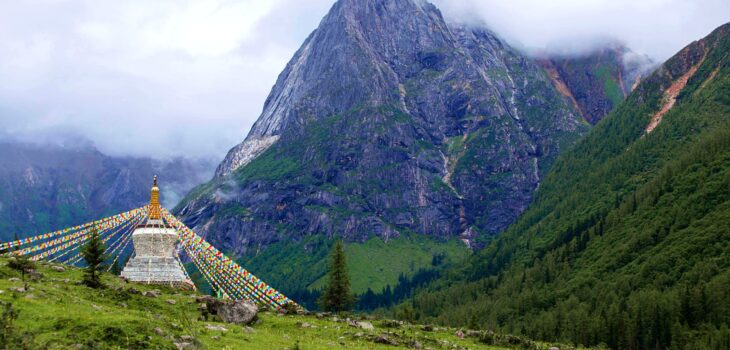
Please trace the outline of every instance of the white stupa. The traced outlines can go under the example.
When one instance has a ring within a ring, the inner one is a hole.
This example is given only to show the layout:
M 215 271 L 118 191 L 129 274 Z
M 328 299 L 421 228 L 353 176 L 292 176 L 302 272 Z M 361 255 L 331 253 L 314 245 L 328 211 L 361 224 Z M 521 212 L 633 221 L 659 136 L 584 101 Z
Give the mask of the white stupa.
M 194 290 L 194 285 L 186 273 L 178 257 L 176 248 L 179 238 L 177 231 L 166 223 L 162 217 L 159 196 L 159 189 L 157 185 L 157 177 L 155 176 L 151 193 L 148 220 L 145 224 L 138 225 L 132 235 L 134 250 L 134 255 L 128 262 L 121 273 L 122 277 L 130 281 L 148 284 L 166 285 Z

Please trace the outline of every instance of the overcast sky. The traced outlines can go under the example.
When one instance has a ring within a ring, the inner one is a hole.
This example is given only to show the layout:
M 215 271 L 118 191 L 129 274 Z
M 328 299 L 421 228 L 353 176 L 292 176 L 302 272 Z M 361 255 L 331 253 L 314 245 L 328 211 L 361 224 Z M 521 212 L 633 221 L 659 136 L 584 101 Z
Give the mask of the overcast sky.
M 0 137 L 48 139 L 61 135 L 85 135 L 106 153 L 118 155 L 223 157 L 227 150 L 242 140 L 261 111 L 264 101 L 281 70 L 306 37 L 317 25 L 334 0 L 191 0 L 187 1 L 147 0 L 0 0 Z M 448 18 L 471 23 L 485 23 L 516 46 L 530 49 L 581 50 L 601 40 L 617 39 L 659 61 L 664 60 L 691 41 L 704 36 L 717 26 L 730 20 L 730 0 L 434 0 Z

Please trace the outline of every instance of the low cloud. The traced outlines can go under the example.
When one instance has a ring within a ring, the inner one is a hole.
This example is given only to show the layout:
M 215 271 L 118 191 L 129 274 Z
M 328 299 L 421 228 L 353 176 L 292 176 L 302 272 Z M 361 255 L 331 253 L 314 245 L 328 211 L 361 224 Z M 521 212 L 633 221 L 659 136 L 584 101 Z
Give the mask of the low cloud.
M 730 21 L 730 2 L 726 0 L 566 0 L 432 0 L 449 20 L 472 24 L 488 26 L 515 46 L 528 51 L 550 51 L 563 54 L 581 53 L 610 42 L 620 42 L 637 52 L 648 55 L 657 62 L 662 62 L 691 42 L 705 36 L 717 27 Z

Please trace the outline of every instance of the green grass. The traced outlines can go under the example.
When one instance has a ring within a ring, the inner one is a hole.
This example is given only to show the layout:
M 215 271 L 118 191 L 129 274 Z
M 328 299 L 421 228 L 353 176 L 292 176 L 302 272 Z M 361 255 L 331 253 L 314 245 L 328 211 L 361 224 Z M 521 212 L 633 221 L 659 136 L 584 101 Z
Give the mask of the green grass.
M 346 252 L 353 291 L 357 293 L 364 293 L 369 287 L 374 291 L 380 291 L 388 285 L 395 286 L 400 274 L 411 276 L 420 269 L 430 267 L 434 255 L 443 254 L 453 262 L 462 262 L 470 253 L 467 247 L 457 239 L 441 242 L 418 236 L 414 234 L 409 237 L 400 237 L 386 242 L 377 237 L 373 237 L 363 244 L 351 243 L 346 245 Z M 324 276 L 311 285 L 315 290 L 324 287 L 326 280 Z
M 395 328 L 387 328 L 387 321 L 371 320 L 376 330 L 366 331 L 351 327 L 345 322 L 337 322 L 330 317 L 318 318 L 314 316 L 294 315 L 282 315 L 269 311 L 259 313 L 261 321 L 247 330 L 242 326 L 201 320 L 195 299 L 197 293 L 128 283 L 108 274 L 103 279 L 109 288 L 98 290 L 91 289 L 79 284 L 82 273 L 79 269 L 69 269 L 64 272 L 53 271 L 48 264 L 39 264 L 38 270 L 43 276 L 40 280 L 28 282 L 29 291 L 24 293 L 11 292 L 11 288 L 21 287 L 20 274 L 6 266 L 7 259 L 0 258 L 0 301 L 11 304 L 20 313 L 14 324 L 15 332 L 22 333 L 30 349 L 176 349 L 173 340 L 185 336 L 193 336 L 196 349 L 292 349 L 297 342 L 301 349 L 327 349 L 338 348 L 361 349 L 384 349 L 407 348 L 410 341 L 416 340 L 425 347 L 438 348 L 501 349 L 480 343 L 474 338 L 459 339 L 455 335 L 455 329 L 438 328 L 434 331 L 424 331 L 422 326 L 404 324 Z M 371 338 L 384 333 L 401 343 L 398 347 L 373 343 Z M 132 287 L 141 291 L 157 289 L 163 293 L 158 297 L 152 298 L 128 292 Z M 206 329 L 210 325 L 226 327 L 227 331 Z M 301 328 L 302 323 L 309 323 L 313 328 Z M 157 327 L 161 330 L 160 334 L 154 331 Z M 354 335 L 362 331 L 361 337 Z M 174 300 L 174 305 L 167 301 Z
M 378 292 L 388 285 L 396 286 L 400 273 L 409 276 L 422 268 L 430 268 L 433 256 L 438 254 L 446 256 L 446 264 L 461 263 L 472 253 L 456 238 L 445 242 L 414 234 L 404 234 L 387 242 L 374 236 L 364 243 L 346 243 L 346 250 L 348 266 L 354 292 L 363 294 L 368 288 Z M 241 258 L 241 264 L 258 276 L 263 278 L 274 287 L 285 292 L 294 290 L 323 288 L 324 284 L 331 241 L 321 236 L 312 236 L 300 242 L 283 242 L 275 244 L 254 256 Z
M 625 97 L 618 82 L 616 81 L 611 72 L 609 67 L 602 65 L 596 69 L 596 73 L 600 80 L 603 81 L 603 88 L 606 95 L 611 102 L 615 106 L 619 104 L 623 101 Z

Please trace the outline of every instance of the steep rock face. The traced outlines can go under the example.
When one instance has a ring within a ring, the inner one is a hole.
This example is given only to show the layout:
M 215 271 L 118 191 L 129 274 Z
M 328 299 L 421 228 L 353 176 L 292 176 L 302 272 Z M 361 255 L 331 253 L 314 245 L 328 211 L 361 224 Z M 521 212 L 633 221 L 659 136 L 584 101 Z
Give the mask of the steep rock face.
M 486 30 L 472 29 L 447 24 L 435 6 L 411 0 L 342 0 L 336 3 L 285 69 L 266 102 L 263 113 L 242 145 L 235 147 L 219 167 L 215 180 L 191 192 L 175 211 L 185 222 L 220 248 L 238 254 L 254 253 L 269 244 L 318 234 L 343 236 L 350 241 L 362 242 L 374 235 L 385 239 L 412 232 L 439 238 L 461 237 L 470 245 L 503 229 L 525 209 L 544 172 L 558 153 L 587 130 L 587 125 L 566 98 L 558 92 L 542 69 Z
M 0 212 L 0 239 L 11 239 L 16 233 L 21 237 L 79 224 L 138 207 L 149 201 L 149 189 L 153 175 L 158 174 L 162 181 L 163 200 L 169 205 L 175 205 L 182 195 L 198 183 L 207 179 L 214 165 L 209 162 L 196 162 L 180 159 L 165 161 L 137 158 L 122 158 L 106 156 L 92 147 L 80 147 L 68 148 L 45 145 L 33 145 L 3 140 L 0 144 Z
M 640 55 L 619 44 L 610 44 L 603 48 L 579 55 L 543 55 L 538 61 L 547 71 L 557 89 L 564 95 L 570 99 L 586 120 L 592 124 L 596 124 L 616 106 L 621 103 L 638 84 L 642 78 L 649 74 L 655 66 L 652 60 L 646 56 Z

